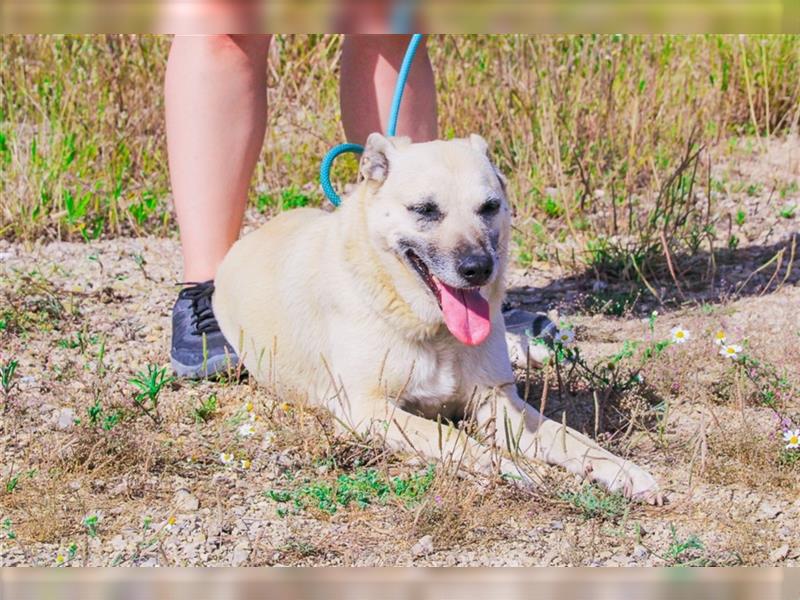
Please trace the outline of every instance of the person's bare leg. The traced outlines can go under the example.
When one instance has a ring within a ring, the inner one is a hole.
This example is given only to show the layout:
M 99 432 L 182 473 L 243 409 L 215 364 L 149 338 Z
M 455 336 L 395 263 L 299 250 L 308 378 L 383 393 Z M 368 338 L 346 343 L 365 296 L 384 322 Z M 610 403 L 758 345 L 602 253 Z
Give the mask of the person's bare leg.
M 248 189 L 264 138 L 266 123 L 266 63 L 270 37 L 262 35 L 209 35 L 205 36 L 176 36 L 173 40 L 167 67 L 165 87 L 166 122 L 170 175 L 182 246 L 184 270 L 183 280 L 199 282 L 213 279 L 216 269 L 239 234 L 246 204 Z
M 397 77 L 410 37 L 405 35 L 347 35 L 344 41 L 341 60 L 340 97 L 343 124 L 347 141 L 363 144 L 369 134 L 376 131 L 386 132 L 391 104 Z M 398 122 L 397 134 L 408 136 L 415 142 L 429 141 L 438 138 L 435 81 L 424 39 L 413 60 L 403 97 Z

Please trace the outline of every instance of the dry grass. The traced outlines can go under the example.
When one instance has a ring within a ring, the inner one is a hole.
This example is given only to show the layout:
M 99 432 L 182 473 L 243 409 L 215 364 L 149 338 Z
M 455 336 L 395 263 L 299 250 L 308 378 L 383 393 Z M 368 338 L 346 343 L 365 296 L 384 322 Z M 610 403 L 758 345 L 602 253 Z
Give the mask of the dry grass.
M 714 224 L 712 204 L 688 193 L 686 177 L 698 168 L 697 188 L 706 188 L 707 154 L 680 166 L 698 148 L 715 145 L 732 133 L 765 136 L 796 130 L 800 92 L 796 40 L 790 36 L 513 36 L 491 37 L 435 36 L 429 43 L 437 79 L 441 128 L 444 137 L 478 131 L 491 141 L 497 164 L 509 174 L 518 217 L 518 258 L 524 263 L 553 257 L 542 242 L 571 239 L 579 263 L 595 263 L 614 271 L 627 252 L 645 261 L 658 255 L 658 231 L 666 231 L 672 253 L 695 252 Z M 5 59 L 0 68 L 0 191 L 0 235 L 10 239 L 93 239 L 125 234 L 173 232 L 164 138 L 162 84 L 169 39 L 149 36 L 3 37 L 0 44 Z M 272 49 L 269 84 L 269 133 L 252 187 L 252 204 L 268 213 L 281 208 L 281 194 L 294 189 L 292 203 L 321 202 L 316 172 L 323 153 L 342 139 L 337 100 L 339 36 L 294 36 L 278 38 Z M 342 174 L 352 176 L 352 163 Z

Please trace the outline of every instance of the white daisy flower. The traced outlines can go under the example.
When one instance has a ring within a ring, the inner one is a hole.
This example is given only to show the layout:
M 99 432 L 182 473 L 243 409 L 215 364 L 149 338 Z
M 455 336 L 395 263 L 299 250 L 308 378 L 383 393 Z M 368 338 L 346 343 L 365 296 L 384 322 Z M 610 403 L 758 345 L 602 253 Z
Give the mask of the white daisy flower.
M 573 330 L 569 329 L 560 329 L 555 336 L 555 340 L 565 346 L 571 344 L 575 339 L 575 335 Z
M 222 452 L 219 457 L 222 464 L 226 465 L 230 465 L 234 460 L 234 455 L 231 453 Z
M 167 520 L 167 521 L 164 527 L 166 531 L 170 531 L 174 528 L 176 523 L 176 519 L 175 516 L 170 516 Z
M 796 429 L 794 430 L 788 430 L 783 433 L 783 439 L 786 443 L 786 449 L 795 449 L 800 448 L 800 429 Z
M 240 461 L 240 465 L 243 470 L 247 470 L 251 468 L 252 464 L 250 460 L 248 459 L 243 459 Z
M 741 346 L 734 344 L 723 344 L 720 350 L 720 354 L 735 360 L 738 358 L 739 354 L 742 350 Z
M 690 337 L 690 332 L 684 328 L 680 325 L 671 329 L 671 335 L 673 343 L 680 344 L 685 343 Z
M 238 432 L 239 436 L 244 437 L 249 437 L 255 434 L 255 427 L 252 422 L 249 422 L 244 424 L 239 427 Z
M 714 343 L 721 346 L 725 344 L 726 340 L 726 335 L 724 331 L 724 330 L 719 329 L 714 335 Z

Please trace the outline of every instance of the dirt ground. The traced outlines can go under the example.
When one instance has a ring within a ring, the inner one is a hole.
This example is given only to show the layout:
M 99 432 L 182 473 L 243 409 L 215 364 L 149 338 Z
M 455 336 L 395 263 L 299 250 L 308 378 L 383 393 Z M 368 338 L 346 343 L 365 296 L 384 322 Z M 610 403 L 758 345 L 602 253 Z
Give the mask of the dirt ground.
M 746 564 L 796 564 L 800 551 L 797 470 L 772 482 L 768 473 L 739 473 L 757 467 L 748 461 L 747 448 L 731 455 L 731 447 L 744 442 L 739 427 L 755 432 L 769 430 L 771 417 L 765 409 L 698 403 L 678 391 L 662 449 L 646 440 L 631 452 L 631 458 L 650 467 L 668 491 L 669 503 L 665 508 L 630 506 L 630 513 L 614 524 L 587 518 L 564 503 L 521 494 L 505 484 L 487 492 L 479 481 L 458 482 L 472 494 L 476 507 L 460 506 L 453 527 L 466 527 L 462 532 L 442 532 L 442 542 L 432 538 L 432 552 L 413 548 L 425 530 L 411 518 L 417 508 L 378 505 L 317 519 L 305 514 L 278 517 L 279 505 L 262 495 L 280 478 L 283 469 L 309 470 L 297 462 L 304 442 L 280 431 L 282 416 L 257 423 L 254 438 L 237 442 L 235 417 L 247 401 L 255 403 L 257 413 L 274 413 L 280 401 L 248 383 L 177 383 L 164 393 L 159 405 L 164 423 L 157 427 L 142 416 L 107 433 L 86 428 L 86 411 L 98 396 L 104 405 L 129 406 L 132 388 L 127 380 L 145 364 L 168 364 L 169 310 L 175 291 L 178 244 L 165 240 L 120 240 L 98 244 L 52 244 L 23 253 L 21 248 L 6 246 L 2 250 L 4 276 L 41 273 L 58 293 L 67 315 L 51 330 L 5 340 L 2 355 L 18 357 L 19 385 L 9 400 L 14 404 L 4 418 L 2 479 L 36 468 L 34 477 L 22 477 L 17 489 L 2 496 L 3 518 L 11 518 L 19 544 L 3 539 L 2 564 L 55 564 L 73 540 L 83 544 L 81 564 L 261 564 L 423 564 L 452 565 L 665 564 L 658 556 L 672 545 L 672 524 L 679 539 L 696 534 L 715 561 L 737 553 Z M 800 364 L 797 333 L 800 289 L 789 285 L 776 293 L 729 302 L 719 308 L 729 329 L 756 330 L 768 348 L 779 348 L 784 360 Z M 598 349 L 641 334 L 641 320 L 583 316 L 574 319 L 583 342 Z M 176 521 L 170 532 L 131 562 L 137 544 L 147 537 L 141 526 L 148 515 L 159 528 L 174 514 Z M 702 423 L 722 444 L 708 443 L 708 474 L 698 473 L 691 446 Z M 677 323 L 699 333 L 706 318 L 699 310 L 682 310 L 664 317 L 663 330 Z M 211 393 L 217 394 L 221 413 L 209 423 L 194 424 L 191 409 Z M 221 465 L 217 455 L 240 444 L 253 464 L 247 471 Z M 86 351 L 56 344 L 82 331 L 87 331 Z M 97 335 L 105 338 L 105 377 L 97 378 Z M 87 515 L 100 515 L 99 534 L 90 538 L 81 523 Z M 483 513 L 498 511 L 485 524 L 479 526 Z M 282 425 L 293 426 L 297 419 L 288 415 Z M 120 446 L 111 448 L 107 437 L 115 437 Z M 146 257 L 141 268 L 135 256 Z
M 369 467 L 390 477 L 424 476 L 426 470 L 359 440 L 334 440 L 326 416 L 235 377 L 216 382 L 172 382 L 160 393 L 155 419 L 136 409 L 131 378 L 150 364 L 168 366 L 169 320 L 180 268 L 179 244 L 168 239 L 119 239 L 94 243 L 51 243 L 27 247 L 0 241 L 0 279 L 5 320 L 0 336 L 0 362 L 19 361 L 2 413 L 0 488 L 0 565 L 533 565 L 800 565 L 800 463 L 784 463 L 774 412 L 758 403 L 712 341 L 713 332 L 722 326 L 731 340 L 746 340 L 747 352 L 773 365 L 797 386 L 800 361 L 800 267 L 788 272 L 790 241 L 798 220 L 753 219 L 753 226 L 738 249 L 719 262 L 715 283 L 682 300 L 659 305 L 643 295 L 619 316 L 586 309 L 586 299 L 614 288 L 543 264 L 511 273 L 509 302 L 538 310 L 553 310 L 574 325 L 581 349 L 594 359 L 615 353 L 624 341 L 646 339 L 645 315 L 657 308 L 656 335 L 663 338 L 678 324 L 692 332 L 689 343 L 672 346 L 644 368 L 646 412 L 623 406 L 600 429 L 601 442 L 652 470 L 668 495 L 664 508 L 616 502 L 594 511 L 571 500 L 583 484 L 550 467 L 540 489 L 520 489 L 514 484 L 437 471 L 429 488 L 413 501 L 398 496 L 326 510 L 307 498 L 294 508 L 276 493 L 356 474 Z M 563 409 L 572 423 L 592 433 L 591 404 L 581 392 L 558 398 L 552 390 L 548 413 L 559 418 Z M 798 423 L 800 399 L 795 395 L 782 399 L 781 413 Z M 773 266 L 746 278 L 784 246 L 788 250 L 775 278 Z M 772 216 L 766 186 L 762 196 L 750 198 L 744 190 L 734 205 L 749 201 Z M 195 408 L 214 397 L 217 408 L 199 419 Z M 532 373 L 533 399 L 541 388 L 541 375 Z M 240 428 L 251 421 L 254 434 L 243 436 Z

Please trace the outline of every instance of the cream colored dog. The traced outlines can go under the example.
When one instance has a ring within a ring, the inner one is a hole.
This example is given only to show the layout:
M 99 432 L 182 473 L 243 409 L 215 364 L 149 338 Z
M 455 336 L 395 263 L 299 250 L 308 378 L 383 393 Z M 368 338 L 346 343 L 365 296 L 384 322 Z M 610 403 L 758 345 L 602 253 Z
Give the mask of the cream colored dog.
M 542 416 L 518 396 L 508 355 L 501 309 L 510 229 L 510 214 L 503 178 L 488 159 L 486 141 L 474 134 L 468 139 L 412 144 L 405 138 L 388 139 L 377 133 L 369 135 L 360 165 L 361 182 L 334 213 L 305 208 L 283 213 L 235 244 L 217 273 L 213 309 L 225 336 L 255 379 L 328 408 L 345 428 L 384 436 L 388 447 L 419 453 L 427 459 L 452 458 L 486 473 L 497 466 L 503 471 L 517 475 L 520 458 L 534 459 L 561 466 L 638 499 L 656 503 L 661 497 L 654 479 L 643 469 L 610 453 L 576 431 Z M 442 423 L 464 420 L 486 433 L 482 442 Z M 503 455 L 499 465 L 493 465 L 491 456 Z M 485 444 L 494 444 L 498 452 L 489 452 Z

